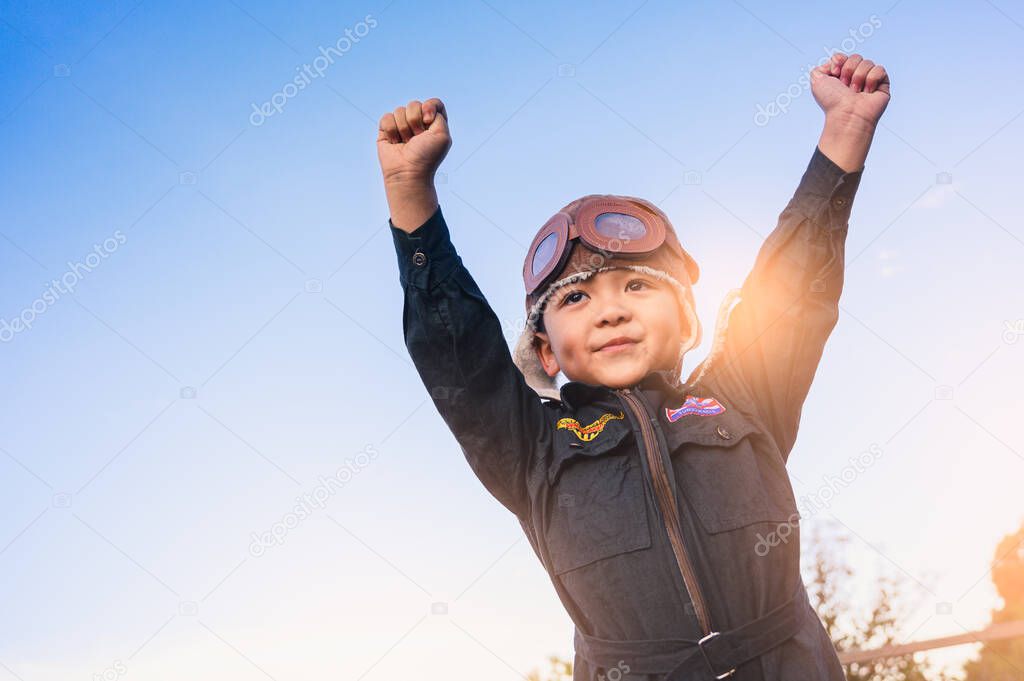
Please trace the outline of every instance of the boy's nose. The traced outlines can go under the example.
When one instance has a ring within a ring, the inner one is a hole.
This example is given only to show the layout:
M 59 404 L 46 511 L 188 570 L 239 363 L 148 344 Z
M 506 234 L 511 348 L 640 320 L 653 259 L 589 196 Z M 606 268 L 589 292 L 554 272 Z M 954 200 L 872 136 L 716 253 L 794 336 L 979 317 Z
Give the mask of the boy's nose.
M 608 301 L 601 307 L 598 319 L 598 325 L 615 325 L 630 320 L 632 315 L 629 307 L 616 299 Z

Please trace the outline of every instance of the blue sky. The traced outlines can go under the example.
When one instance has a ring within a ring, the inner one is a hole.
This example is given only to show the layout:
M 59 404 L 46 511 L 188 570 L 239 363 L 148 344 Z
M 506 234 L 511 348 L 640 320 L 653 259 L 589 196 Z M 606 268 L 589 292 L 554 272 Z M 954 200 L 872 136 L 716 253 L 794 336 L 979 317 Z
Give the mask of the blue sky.
M 454 138 L 438 193 L 459 251 L 510 334 L 522 316 L 521 261 L 535 230 L 566 201 L 586 193 L 634 194 L 659 203 L 702 268 L 697 311 L 709 328 L 725 291 L 740 284 L 814 150 L 824 118 L 800 78 L 830 50 L 856 51 L 888 67 L 894 96 L 875 138 L 851 217 L 842 311 L 808 399 L 790 469 L 798 496 L 818 494 L 857 455 L 877 443 L 884 454 L 803 525 L 848 532 L 857 606 L 866 606 L 883 572 L 905 578 L 907 640 L 952 634 L 983 625 L 997 601 L 986 572 L 998 539 L 1021 525 L 1024 440 L 1019 420 L 1024 349 L 1020 267 L 1024 246 L 1019 197 L 1023 97 L 1013 78 L 1022 56 L 1024 13 L 1009 3 L 692 3 L 320 3 L 160 2 L 98 4 L 0 3 L 0 201 L 0 362 L 9 390 L 0 418 L 0 590 L 7 613 L 0 628 L 0 679 L 143 678 L 292 679 L 315 674 L 371 679 L 415 673 L 428 679 L 513 678 L 571 651 L 572 626 L 515 521 L 478 483 L 429 401 L 403 348 L 400 289 L 374 143 L 379 116 L 412 99 L 443 98 Z M 302 497 L 325 492 L 326 500 L 257 556 L 251 537 L 280 527 Z M 300 90 L 285 87 L 331 45 L 334 59 Z M 782 96 L 787 112 L 758 126 L 754 113 Z M 933 659 L 953 663 L 972 651 L 961 647 Z M 251 114 L 267 101 L 281 109 L 262 119 Z M 71 282 L 73 293 L 52 294 L 52 280 Z M 711 341 L 686 361 L 692 368 Z

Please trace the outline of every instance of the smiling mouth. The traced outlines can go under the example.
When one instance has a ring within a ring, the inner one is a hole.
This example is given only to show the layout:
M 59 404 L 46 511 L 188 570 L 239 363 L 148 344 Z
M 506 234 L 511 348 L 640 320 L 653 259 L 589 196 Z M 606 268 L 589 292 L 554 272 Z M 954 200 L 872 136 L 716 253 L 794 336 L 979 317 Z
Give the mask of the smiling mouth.
M 618 338 L 611 341 L 598 349 L 598 352 L 605 353 L 617 353 L 626 351 L 636 346 L 638 342 L 627 338 Z

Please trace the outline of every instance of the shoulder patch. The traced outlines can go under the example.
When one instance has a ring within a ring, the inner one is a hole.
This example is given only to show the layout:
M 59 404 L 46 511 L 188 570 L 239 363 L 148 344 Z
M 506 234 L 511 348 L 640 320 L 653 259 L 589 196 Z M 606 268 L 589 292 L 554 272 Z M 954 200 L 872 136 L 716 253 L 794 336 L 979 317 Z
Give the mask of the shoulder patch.
M 608 421 L 614 419 L 624 419 L 624 413 L 620 411 L 617 415 L 610 413 L 605 413 L 592 423 L 586 426 L 581 426 L 579 422 L 573 418 L 562 418 L 557 421 L 557 429 L 566 429 L 574 433 L 579 440 L 589 442 L 602 432 Z
M 719 414 L 725 411 L 725 407 L 714 398 L 710 397 L 706 398 L 699 398 L 692 395 L 686 395 L 684 402 L 680 407 L 673 409 L 665 408 L 666 417 L 670 422 L 674 422 L 684 416 L 694 414 L 702 416 L 706 416 Z

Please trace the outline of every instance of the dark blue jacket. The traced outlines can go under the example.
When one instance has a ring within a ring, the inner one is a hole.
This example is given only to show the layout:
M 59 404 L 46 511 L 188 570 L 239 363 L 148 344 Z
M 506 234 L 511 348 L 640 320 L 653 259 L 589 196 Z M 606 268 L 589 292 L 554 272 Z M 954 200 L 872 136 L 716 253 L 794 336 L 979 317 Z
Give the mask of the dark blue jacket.
M 580 649 L 584 635 L 598 642 L 701 639 L 703 615 L 715 630 L 728 630 L 760 617 L 795 594 L 807 602 L 799 568 L 799 515 L 785 464 L 796 439 L 801 410 L 827 339 L 837 320 L 844 268 L 844 245 L 852 203 L 863 170 L 847 174 L 816 147 L 797 189 L 762 248 L 729 317 L 721 348 L 698 381 L 673 382 L 668 372 L 651 373 L 630 391 L 570 381 L 560 388 L 561 400 L 543 400 L 527 385 L 512 360 L 498 319 L 456 252 L 440 209 L 410 235 L 391 225 L 404 295 L 403 330 L 407 348 L 433 401 L 481 482 L 520 522 L 577 629 L 574 680 L 662 679 L 666 670 L 625 655 L 615 669 L 590 665 Z M 810 604 L 795 637 L 737 669 L 732 681 L 841 681 L 845 678 L 833 646 Z M 699 587 L 700 598 L 690 599 L 677 549 L 674 553 L 652 481 L 651 462 L 665 466 L 675 499 L 686 558 Z

